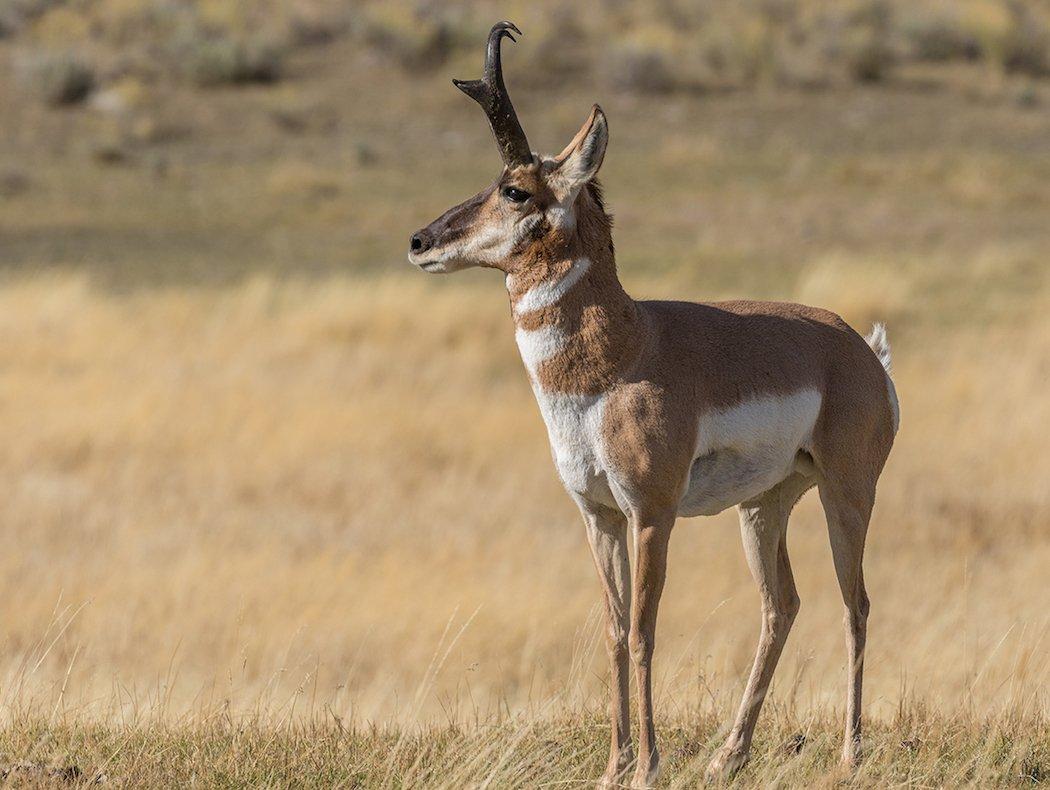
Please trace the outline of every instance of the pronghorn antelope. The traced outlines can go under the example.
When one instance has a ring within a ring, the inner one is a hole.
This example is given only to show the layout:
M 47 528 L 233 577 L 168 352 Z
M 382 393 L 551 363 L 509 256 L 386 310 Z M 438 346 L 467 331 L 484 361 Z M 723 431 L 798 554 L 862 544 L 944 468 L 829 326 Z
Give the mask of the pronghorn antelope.
M 611 672 L 611 750 L 602 786 L 617 786 L 634 767 L 631 786 L 648 787 L 655 781 L 659 760 L 654 733 L 651 680 L 657 611 L 664 583 L 669 539 L 677 516 L 713 515 L 734 505 L 738 508 L 745 554 L 762 596 L 762 621 L 757 653 L 733 728 L 708 767 L 709 779 L 729 775 L 745 763 L 760 708 L 799 605 L 786 545 L 788 515 L 803 493 L 816 485 L 826 514 L 835 568 L 845 606 L 848 659 L 844 761 L 852 765 L 859 759 L 862 675 L 869 604 L 863 581 L 862 554 L 877 483 L 899 424 L 886 332 L 878 324 L 866 341 L 832 312 L 794 304 L 742 301 L 705 304 L 635 300 L 626 294 L 617 277 L 610 221 L 596 177 L 606 151 L 609 126 L 597 104 L 575 137 L 557 157 L 542 157 L 532 153 L 501 77 L 501 40 L 518 28 L 502 21 L 489 32 L 483 78 L 454 84 L 484 108 L 506 166 L 493 184 L 411 236 L 409 260 L 424 271 L 446 273 L 477 265 L 504 272 L 518 345 L 547 428 L 557 472 L 581 511 L 604 594 Z M 637 758 L 630 733 L 628 661 L 635 665 L 640 723 Z M 634 543 L 635 565 L 632 579 L 628 556 L 628 528 Z

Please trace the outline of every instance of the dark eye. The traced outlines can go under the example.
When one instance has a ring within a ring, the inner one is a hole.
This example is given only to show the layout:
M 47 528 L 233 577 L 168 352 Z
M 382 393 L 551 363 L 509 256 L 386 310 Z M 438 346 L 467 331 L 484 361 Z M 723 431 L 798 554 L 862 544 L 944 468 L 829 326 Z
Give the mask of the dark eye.
M 511 186 L 507 186 L 502 191 L 503 196 L 512 201 L 518 203 L 524 202 L 530 198 L 531 194 L 518 188 Z

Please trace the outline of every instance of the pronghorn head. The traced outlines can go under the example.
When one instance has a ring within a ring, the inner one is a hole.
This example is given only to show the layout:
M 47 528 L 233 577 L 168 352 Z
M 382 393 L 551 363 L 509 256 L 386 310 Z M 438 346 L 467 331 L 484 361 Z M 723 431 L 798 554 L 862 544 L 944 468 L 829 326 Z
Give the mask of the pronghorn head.
M 600 200 L 598 191 L 581 189 L 597 175 L 608 142 L 608 126 L 602 109 L 595 104 L 586 122 L 565 149 L 555 157 L 540 157 L 532 152 L 516 115 L 502 77 L 500 50 L 502 37 L 514 39 L 511 31 L 521 33 L 511 22 L 499 22 L 489 31 L 483 78 L 472 81 L 453 81 L 458 88 L 478 102 L 486 113 L 504 163 L 503 171 L 492 185 L 448 211 L 411 237 L 409 261 L 427 272 L 446 273 L 474 266 L 496 268 L 512 275 L 537 257 L 532 252 L 538 245 L 551 246 L 572 236 L 580 200 Z

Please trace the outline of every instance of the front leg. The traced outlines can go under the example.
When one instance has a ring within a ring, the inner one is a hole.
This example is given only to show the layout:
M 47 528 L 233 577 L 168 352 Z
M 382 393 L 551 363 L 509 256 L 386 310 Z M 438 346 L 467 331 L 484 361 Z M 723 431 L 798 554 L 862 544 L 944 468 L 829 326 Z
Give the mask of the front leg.
M 671 510 L 659 510 L 650 513 L 643 511 L 636 514 L 632 523 L 636 545 L 636 569 L 633 581 L 634 606 L 631 617 L 630 650 L 635 667 L 638 690 L 639 725 L 639 750 L 637 766 L 631 786 L 635 788 L 648 788 L 654 785 L 658 774 L 659 762 L 652 705 L 651 672 L 658 606 L 665 582 L 668 545 L 676 514 Z
M 628 651 L 629 617 L 631 598 L 626 519 L 620 512 L 598 505 L 581 503 L 580 507 L 587 529 L 588 540 L 603 589 L 604 608 L 606 617 L 606 644 L 612 673 L 610 706 L 611 738 L 608 766 L 599 784 L 603 788 L 621 787 L 634 761 L 630 729 Z

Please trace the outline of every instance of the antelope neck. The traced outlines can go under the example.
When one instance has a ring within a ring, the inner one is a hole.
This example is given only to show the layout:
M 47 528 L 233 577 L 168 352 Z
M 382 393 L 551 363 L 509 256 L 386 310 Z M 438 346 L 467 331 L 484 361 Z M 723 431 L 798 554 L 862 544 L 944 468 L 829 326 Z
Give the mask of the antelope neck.
M 611 260 L 595 260 L 585 255 L 572 255 L 546 261 L 534 261 L 523 274 L 508 275 L 507 282 L 519 349 L 534 385 L 545 392 L 578 395 L 597 395 L 608 389 L 638 357 L 642 344 L 640 317 L 635 303 L 622 288 Z

